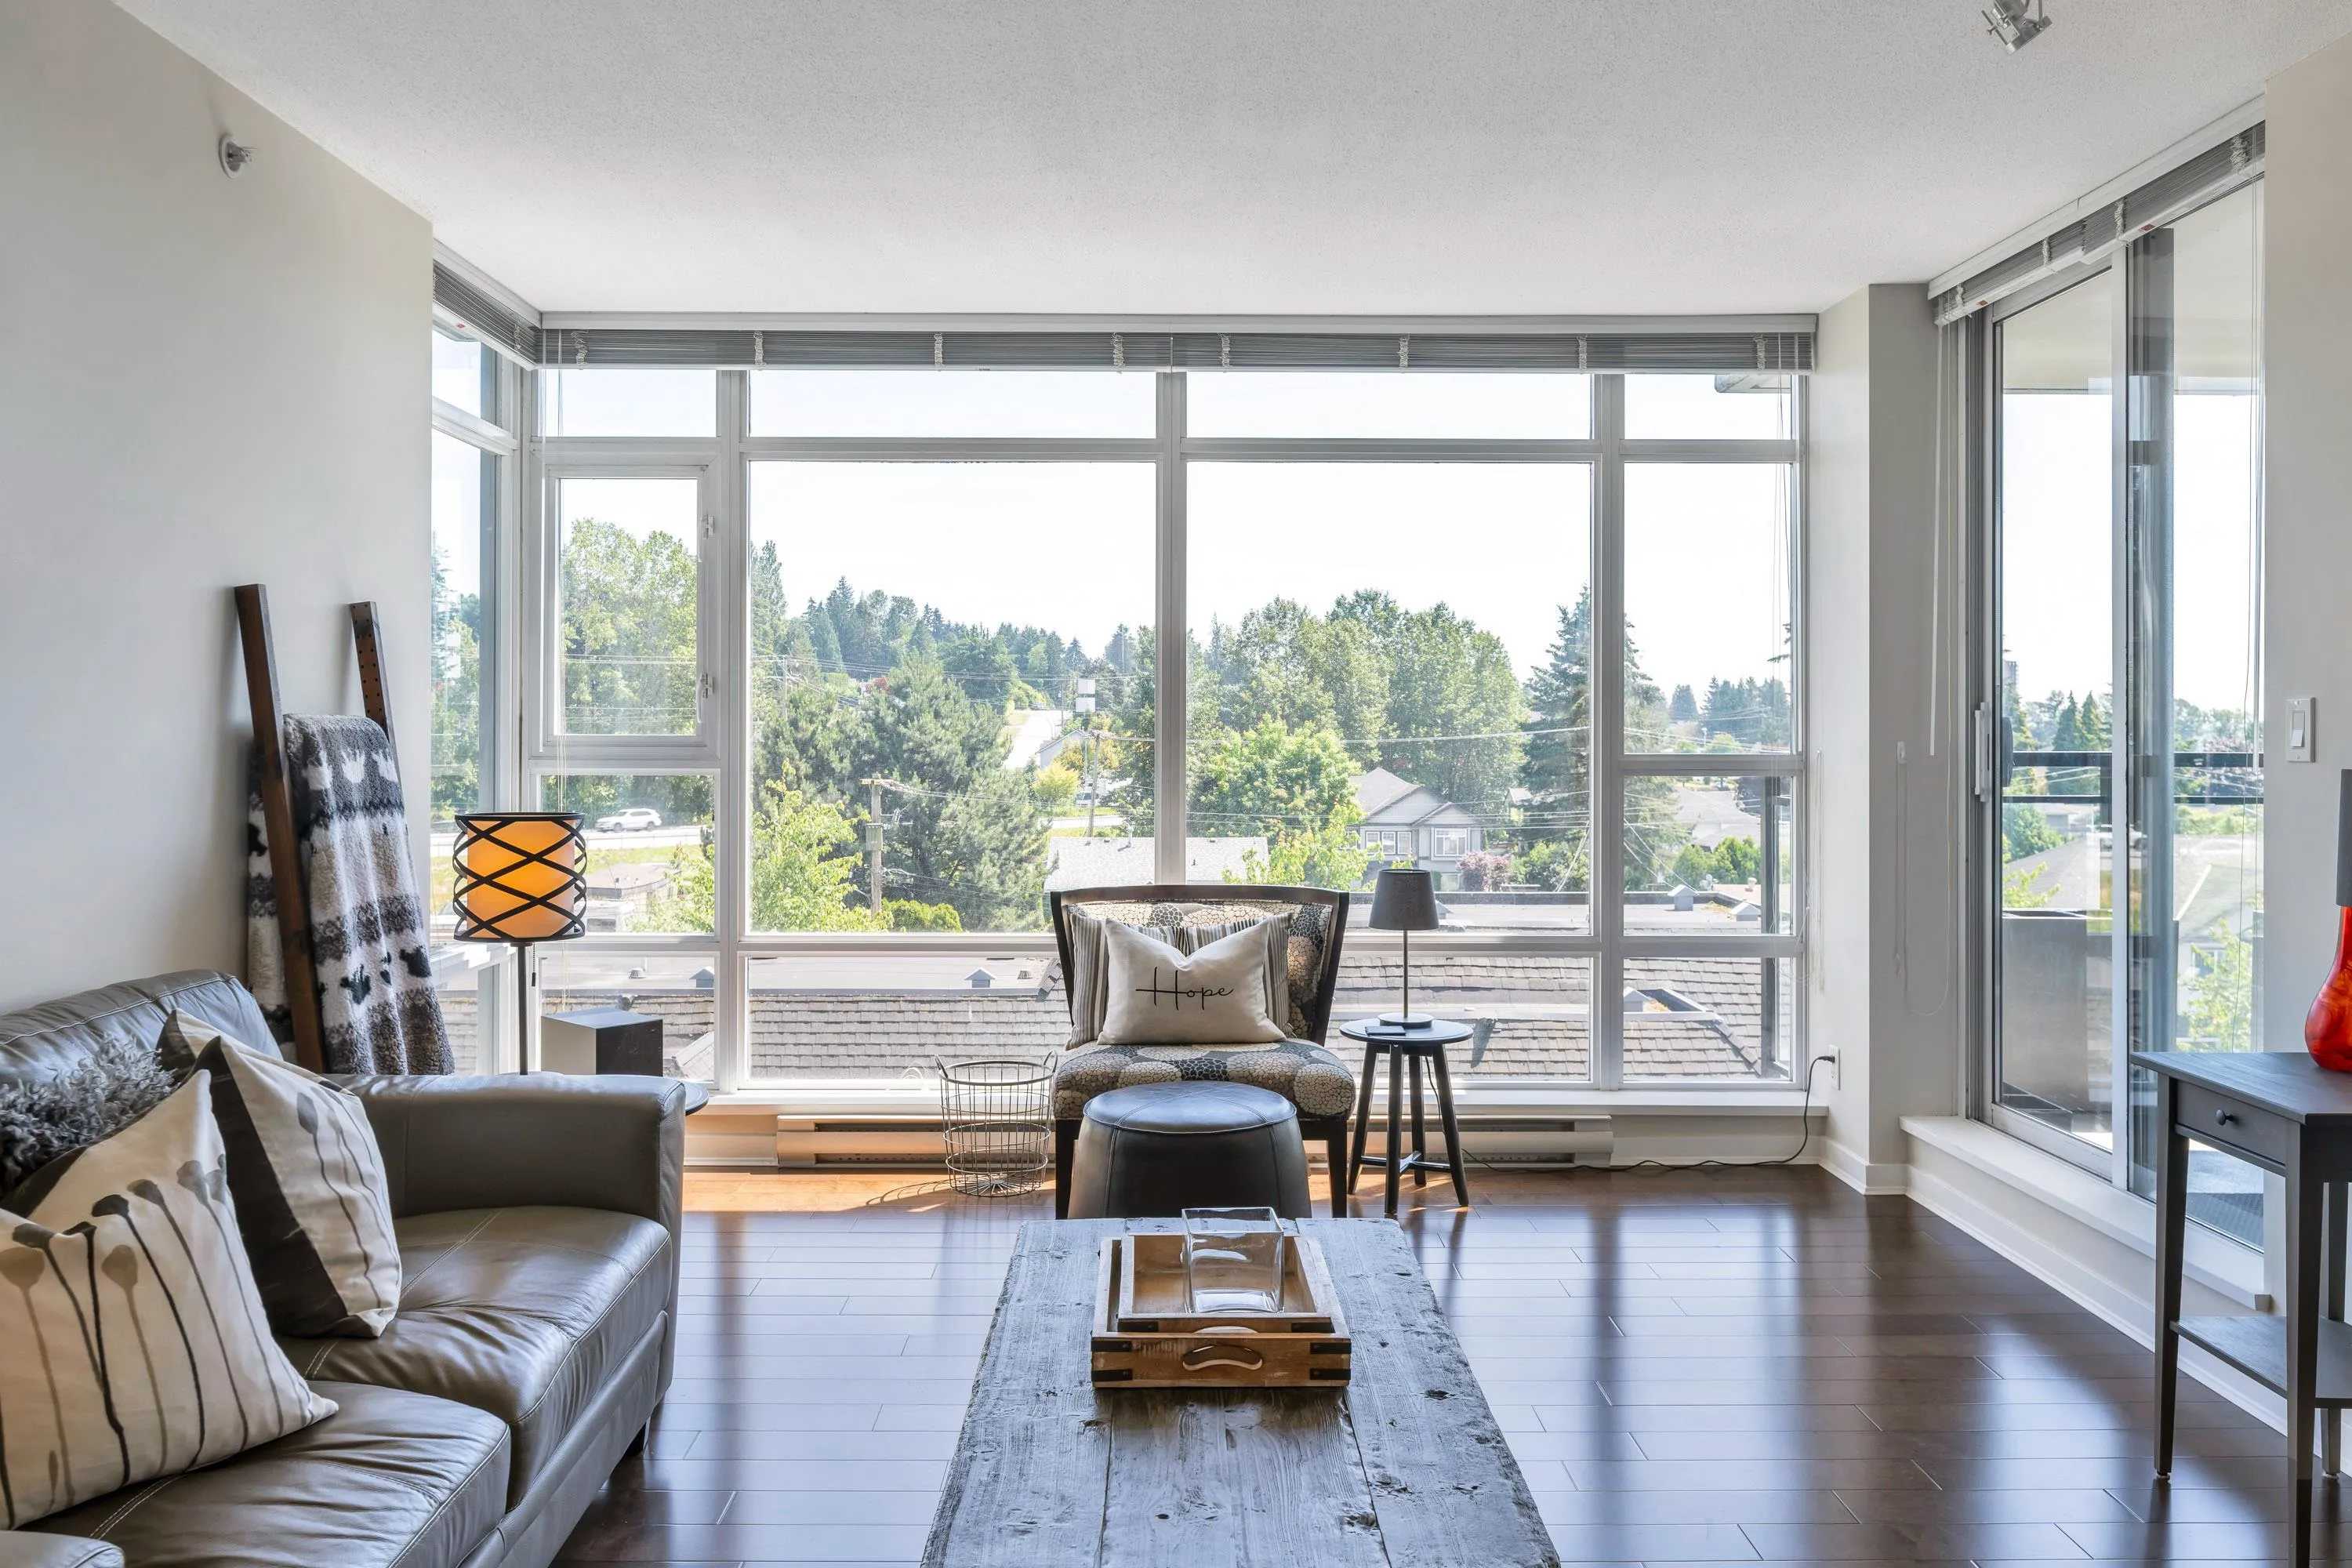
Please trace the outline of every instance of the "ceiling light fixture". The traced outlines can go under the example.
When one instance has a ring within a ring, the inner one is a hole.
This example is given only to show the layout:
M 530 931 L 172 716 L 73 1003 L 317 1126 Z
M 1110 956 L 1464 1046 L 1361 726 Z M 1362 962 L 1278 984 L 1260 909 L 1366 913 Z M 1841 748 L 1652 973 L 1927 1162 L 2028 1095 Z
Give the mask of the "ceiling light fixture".
M 240 175 L 253 161 L 254 152 L 251 147 L 238 142 L 231 135 L 224 134 L 219 141 L 217 150 L 219 163 L 225 174 L 233 179 Z
M 2008 52 L 2015 53 L 2052 26 L 2042 9 L 2042 0 L 1993 0 L 1993 8 L 1981 13 L 1989 32 Z

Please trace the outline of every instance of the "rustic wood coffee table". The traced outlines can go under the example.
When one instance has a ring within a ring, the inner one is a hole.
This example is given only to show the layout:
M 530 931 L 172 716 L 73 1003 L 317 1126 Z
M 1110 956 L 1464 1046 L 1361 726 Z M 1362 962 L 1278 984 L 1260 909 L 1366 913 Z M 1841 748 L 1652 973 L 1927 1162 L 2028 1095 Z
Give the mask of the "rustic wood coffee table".
M 1097 1390 L 1091 1384 L 1088 1334 L 1100 1238 L 1122 1231 L 1179 1228 L 1172 1220 L 1035 1222 L 1023 1227 L 923 1561 L 930 1568 L 1557 1568 L 1559 1559 L 1486 1402 L 1399 1229 L 1383 1220 L 1303 1220 L 1299 1228 L 1320 1243 L 1353 1335 L 1352 1381 L 1346 1390 Z

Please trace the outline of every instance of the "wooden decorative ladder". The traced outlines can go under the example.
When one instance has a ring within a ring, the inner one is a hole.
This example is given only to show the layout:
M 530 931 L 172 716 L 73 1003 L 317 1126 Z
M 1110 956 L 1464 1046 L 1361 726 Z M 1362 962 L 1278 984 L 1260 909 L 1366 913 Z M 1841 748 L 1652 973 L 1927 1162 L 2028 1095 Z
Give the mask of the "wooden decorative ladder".
M 284 957 L 285 981 L 298 1064 L 312 1071 L 324 1071 L 322 1027 L 312 929 L 295 829 L 289 778 L 283 742 L 283 712 L 265 586 L 251 583 L 234 588 L 257 750 L 261 803 Z M 349 605 L 365 713 L 391 738 L 393 734 L 376 605 L 372 600 Z

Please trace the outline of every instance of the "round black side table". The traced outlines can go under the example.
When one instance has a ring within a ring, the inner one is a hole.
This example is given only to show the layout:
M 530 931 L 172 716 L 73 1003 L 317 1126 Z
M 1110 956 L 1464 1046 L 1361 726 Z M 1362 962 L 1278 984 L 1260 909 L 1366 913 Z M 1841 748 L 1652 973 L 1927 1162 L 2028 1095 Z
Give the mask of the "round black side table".
M 1430 1063 L 1447 1152 L 1443 1166 L 1450 1174 L 1458 1203 L 1469 1205 L 1463 1152 L 1444 1047 L 1471 1039 L 1475 1031 L 1470 1025 L 1439 1018 L 1419 1027 L 1396 1026 L 1367 1019 L 1343 1024 L 1339 1032 L 1366 1047 L 1347 1184 L 1351 1195 L 1358 1173 L 1364 1164 L 1382 1166 L 1386 1173 L 1385 1216 L 1395 1218 L 1400 1176 L 1410 1169 L 1417 1186 L 1426 1186 L 1429 1163 L 1423 1119 L 1423 1061 Z M 1374 1068 L 1383 1054 L 1389 1058 L 1386 1156 L 1366 1155 Z M 1410 1073 L 1412 1090 L 1412 1152 L 1400 1152 L 1402 1079 Z

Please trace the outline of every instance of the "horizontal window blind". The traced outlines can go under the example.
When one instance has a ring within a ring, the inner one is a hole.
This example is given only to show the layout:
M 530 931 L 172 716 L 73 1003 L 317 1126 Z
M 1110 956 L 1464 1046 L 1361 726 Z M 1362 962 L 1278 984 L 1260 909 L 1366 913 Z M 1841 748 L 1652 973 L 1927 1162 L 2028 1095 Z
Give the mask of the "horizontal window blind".
M 1272 332 L 938 331 L 555 329 L 541 334 L 540 363 L 551 366 L 693 366 L 823 368 L 1065 369 L 1324 371 L 1638 371 L 1790 374 L 1813 369 L 1813 333 L 1804 331 L 1759 333 L 1410 334 Z
M 2115 249 L 2260 175 L 2265 151 L 2264 126 L 2258 122 L 2135 189 L 2098 211 L 2054 230 L 2042 240 L 1992 264 L 1935 299 L 1935 321 L 1940 326 L 1962 318 L 2069 266 L 2099 259 Z
M 542 351 L 541 332 L 536 320 L 516 313 L 471 284 L 437 260 L 434 265 L 433 295 L 436 307 L 461 329 L 499 353 L 528 366 L 539 363 Z

